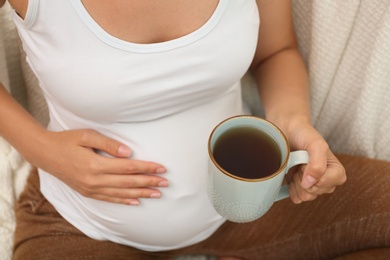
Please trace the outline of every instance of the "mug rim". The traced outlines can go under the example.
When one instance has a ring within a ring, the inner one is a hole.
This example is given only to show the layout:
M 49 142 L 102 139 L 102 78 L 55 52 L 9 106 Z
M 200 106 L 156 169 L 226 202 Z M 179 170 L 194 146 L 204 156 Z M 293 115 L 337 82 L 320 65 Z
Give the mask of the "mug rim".
M 208 149 L 209 157 L 214 165 L 224 174 L 232 178 L 243 181 L 248 182 L 256 182 L 268 180 L 273 178 L 283 172 L 283 171 L 287 166 L 288 161 L 290 156 L 290 148 L 289 143 L 284 133 L 276 125 L 269 121 L 260 117 L 252 115 L 237 115 L 225 119 L 216 125 L 212 131 L 209 136 L 208 143 Z M 228 121 L 234 120 L 238 118 L 249 118 L 261 121 L 271 126 L 281 135 L 284 140 L 284 144 L 286 149 L 286 158 L 278 169 L 278 170 L 271 174 L 265 177 L 257 178 L 246 178 L 240 177 L 230 173 L 221 167 L 215 159 L 213 153 L 211 149 L 211 140 L 215 132 L 220 126 Z

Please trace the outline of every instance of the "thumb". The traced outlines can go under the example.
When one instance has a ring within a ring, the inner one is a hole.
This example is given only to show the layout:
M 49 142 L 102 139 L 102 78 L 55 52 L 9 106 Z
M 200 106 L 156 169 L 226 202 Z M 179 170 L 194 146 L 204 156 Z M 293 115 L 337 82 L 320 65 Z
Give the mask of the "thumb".
M 322 151 L 322 149 L 314 149 L 310 151 L 309 152 L 309 148 L 308 151 L 310 155 L 310 162 L 305 166 L 303 166 L 302 171 L 303 171 L 303 175 L 301 183 L 302 188 L 307 189 L 311 187 L 317 183 L 321 178 L 324 174 L 327 168 L 327 155 L 326 151 Z
M 118 141 L 115 140 L 103 135 L 96 131 L 88 129 L 89 130 L 81 130 L 81 138 L 80 145 L 97 150 L 99 150 L 106 153 L 116 157 L 121 157 L 125 158 L 131 156 L 131 149 L 127 146 Z

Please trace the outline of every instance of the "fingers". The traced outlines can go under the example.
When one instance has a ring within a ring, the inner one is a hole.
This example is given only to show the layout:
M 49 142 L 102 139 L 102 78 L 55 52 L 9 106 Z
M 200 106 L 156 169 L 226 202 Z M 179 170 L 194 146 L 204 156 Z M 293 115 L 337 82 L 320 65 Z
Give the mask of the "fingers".
M 103 157 L 96 169 L 104 172 L 116 174 L 130 174 L 141 173 L 158 174 L 162 174 L 166 172 L 166 168 L 160 164 L 148 161 L 134 160 L 125 159 L 117 158 L 109 158 Z
M 154 189 L 146 188 L 121 189 L 118 188 L 100 188 L 102 189 L 97 189 L 92 193 L 87 193 L 82 195 L 104 201 L 113 203 L 117 203 L 129 205 L 136 206 L 140 205 L 140 198 L 144 198 L 157 199 L 163 197 L 160 191 Z
M 292 128 L 287 131 L 290 143 L 290 147 L 297 150 L 307 150 L 309 154 L 310 159 L 308 164 L 299 166 L 297 172 L 293 173 L 292 181 L 290 174 L 286 178 L 289 182 L 289 191 L 291 200 L 296 203 L 300 203 L 304 201 L 310 201 L 316 199 L 319 195 L 333 192 L 337 186 L 343 184 L 346 180 L 345 169 L 330 150 L 328 145 L 323 137 L 310 124 L 301 124 L 297 124 Z
M 337 186 L 343 184 L 346 180 L 346 173 L 344 168 L 339 161 L 333 154 L 329 149 L 325 158 L 327 158 L 325 169 L 321 168 L 324 166 L 312 167 L 307 166 L 305 167 L 301 167 L 297 173 L 293 177 L 293 181 L 290 183 L 289 188 L 290 196 L 293 202 L 298 204 L 304 201 L 311 201 L 317 198 L 320 194 L 333 193 Z M 313 185 L 307 188 L 303 185 L 305 176 L 316 176 L 317 180 Z M 321 160 L 316 161 L 321 163 Z M 323 172 L 320 171 L 323 169 Z
M 86 197 L 117 203 L 133 205 L 139 205 L 139 198 L 158 198 L 162 197 L 162 192 L 156 188 L 164 188 L 169 186 L 169 182 L 165 178 L 143 174 L 119 174 L 99 173 L 101 174 L 86 175 L 89 177 L 81 179 L 78 186 L 77 191 L 81 194 Z
M 123 175 L 109 174 L 102 174 L 99 179 L 88 183 L 88 189 L 110 188 L 127 189 L 131 189 L 147 187 L 159 187 L 163 188 L 169 186 L 169 181 L 166 179 L 161 177 L 142 174 Z M 140 197 L 150 197 L 147 195 L 140 195 Z
M 92 198 L 99 200 L 108 202 L 112 203 L 129 205 L 134 206 L 138 206 L 140 203 L 138 199 L 132 199 L 120 198 L 109 196 L 99 194 Z
M 316 199 L 317 195 L 311 194 L 304 189 L 301 185 L 303 173 L 302 172 L 298 172 L 293 176 L 293 180 L 289 185 L 289 192 L 291 200 L 296 204 L 298 204 L 304 201 L 311 201 L 315 199 Z
M 328 148 L 326 155 L 326 163 L 324 169 L 323 167 L 323 172 L 312 173 L 308 172 L 313 169 L 307 167 L 301 169 L 304 171 L 303 176 L 313 174 L 313 175 L 317 174 L 318 179 L 314 185 L 305 189 L 312 193 L 318 192 L 318 190 L 324 189 L 324 190 L 328 189 L 332 189 L 333 187 L 338 186 L 342 184 L 346 181 L 346 173 L 344 168 L 340 162 Z M 317 170 L 322 169 L 322 167 L 318 167 Z M 302 184 L 302 188 L 305 188 Z
M 312 143 L 307 149 L 310 155 L 310 161 L 307 165 L 302 168 L 304 173 L 303 177 L 301 181 L 302 188 L 307 189 L 311 187 L 322 177 L 325 172 L 327 168 L 327 160 L 329 148 L 326 142 L 322 140 Z
M 80 182 L 78 192 L 87 197 L 117 203 L 132 205 L 139 205 L 139 198 L 160 198 L 162 195 L 160 191 L 153 188 L 164 188 L 169 186 L 168 180 L 158 175 L 166 172 L 166 170 L 162 165 L 152 162 L 136 160 L 132 160 L 119 158 L 109 158 L 94 154 L 94 159 L 88 168 L 92 170 L 93 174 L 83 174 L 80 178 Z
M 89 155 L 88 167 L 94 171 L 101 172 L 124 174 L 133 173 L 165 173 L 166 171 L 165 167 L 160 164 L 152 162 L 132 160 L 120 160 L 117 158 L 108 158 L 104 156 L 95 156 L 95 153 L 94 153 Z M 130 148 L 123 144 L 115 140 L 105 136 L 91 129 L 85 129 L 81 130 L 66 131 L 68 133 L 76 135 L 78 145 L 84 147 L 105 152 L 106 153 L 115 157 L 119 157 L 126 158 L 130 156 L 131 152 Z
M 105 152 L 113 156 L 118 157 L 128 157 L 132 154 L 130 148 L 123 144 L 115 140 L 100 134 L 96 131 L 89 129 L 79 130 L 73 132 L 79 135 L 79 145 L 86 147 L 91 148 Z
M 126 204 L 135 206 L 140 204 L 139 198 L 153 198 L 157 199 L 162 197 L 162 192 L 156 188 L 164 188 L 169 186 L 169 183 L 166 179 L 142 174 L 126 175 L 104 174 L 94 175 L 93 181 L 90 179 L 80 183 L 76 189 L 83 196 L 95 199 L 102 200 L 109 202 Z
M 139 205 L 139 198 L 158 198 L 162 196 L 161 192 L 157 189 L 169 186 L 168 180 L 159 175 L 166 172 L 165 167 L 160 164 L 148 161 L 134 160 L 127 158 L 131 155 L 131 150 L 120 142 L 104 136 L 93 130 L 83 130 L 72 130 L 57 132 L 49 132 L 52 155 L 53 156 L 46 160 L 53 163 L 40 166 L 40 167 L 58 178 L 85 197 L 117 203 L 135 205 Z M 94 151 L 98 150 L 113 156 L 113 158 L 104 156 Z

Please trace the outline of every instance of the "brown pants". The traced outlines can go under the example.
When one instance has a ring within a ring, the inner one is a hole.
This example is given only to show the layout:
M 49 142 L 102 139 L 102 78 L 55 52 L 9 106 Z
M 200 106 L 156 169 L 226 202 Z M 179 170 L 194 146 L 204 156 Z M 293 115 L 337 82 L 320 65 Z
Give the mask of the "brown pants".
M 164 252 L 145 252 L 129 247 L 106 241 L 97 241 L 87 237 L 62 218 L 39 191 L 39 179 L 36 171 L 31 173 L 27 185 L 16 206 L 17 227 L 15 232 L 14 259 L 116 259 L 170 259 L 179 255 L 190 254 L 224 255 L 237 256 L 247 259 L 332 259 L 338 257 L 342 259 L 390 259 L 390 163 L 364 158 L 340 155 L 339 158 L 347 170 L 348 180 L 331 195 L 322 195 L 314 201 L 296 205 L 287 199 L 276 203 L 266 215 L 256 221 L 245 224 L 226 223 L 209 238 L 201 243 L 182 249 Z

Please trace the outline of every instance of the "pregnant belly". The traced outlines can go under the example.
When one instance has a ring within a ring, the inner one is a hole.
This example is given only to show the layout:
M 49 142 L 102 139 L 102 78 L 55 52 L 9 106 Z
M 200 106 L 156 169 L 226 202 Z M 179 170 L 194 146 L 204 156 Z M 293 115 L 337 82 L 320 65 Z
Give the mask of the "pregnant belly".
M 206 105 L 154 121 L 131 124 L 118 124 L 105 129 L 98 129 L 104 134 L 110 136 L 128 144 L 134 151 L 133 155 L 134 159 L 151 160 L 162 164 L 168 169 L 164 176 L 170 181 L 170 187 L 161 189 L 162 199 L 141 199 L 139 207 L 109 203 L 86 198 L 82 196 L 49 174 L 41 173 L 42 192 L 64 218 L 91 238 L 101 240 L 108 240 L 150 251 L 168 250 L 187 246 L 203 240 L 213 233 L 224 221 L 213 208 L 207 197 L 207 145 L 208 137 L 213 127 L 222 120 L 228 117 L 242 113 L 241 96 L 233 93 Z

